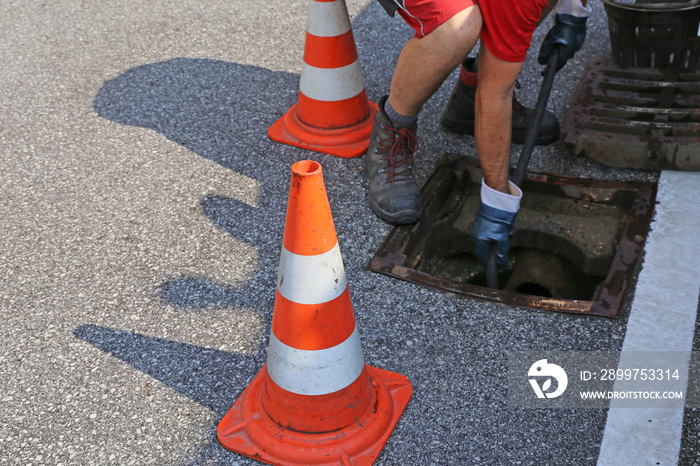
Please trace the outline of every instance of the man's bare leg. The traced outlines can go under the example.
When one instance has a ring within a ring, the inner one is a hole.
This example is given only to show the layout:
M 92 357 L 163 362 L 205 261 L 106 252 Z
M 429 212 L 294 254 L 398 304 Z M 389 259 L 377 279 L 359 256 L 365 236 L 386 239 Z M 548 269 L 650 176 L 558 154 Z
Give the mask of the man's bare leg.
M 478 67 L 479 53 L 477 52 L 474 57 L 465 60 L 460 68 L 460 75 L 455 85 L 447 105 L 441 117 L 441 124 L 446 131 L 463 135 L 474 135 L 475 111 L 474 107 L 477 78 L 476 72 Z M 513 103 L 512 128 L 511 141 L 517 144 L 523 144 L 534 113 L 531 109 L 525 108 L 514 99 Z M 535 145 L 546 145 L 555 142 L 559 135 L 559 124 L 555 115 L 551 111 L 546 111 L 543 117 L 538 134 L 535 140 Z M 557 4 L 559 0 L 549 0 L 548 5 L 542 10 L 538 26 Z M 481 47 L 485 47 L 482 42 Z
M 416 130 L 415 119 L 421 107 L 442 83 L 447 76 L 470 52 L 477 40 L 481 31 L 482 19 L 478 6 L 472 6 L 458 13 L 421 39 L 411 38 L 404 47 L 399 57 L 392 80 L 388 106 L 384 96 L 378 103 L 380 108 L 376 115 L 365 160 L 366 173 L 368 177 L 369 205 L 379 217 L 391 223 L 402 224 L 414 223 L 421 217 L 421 194 L 413 176 L 414 153 L 416 146 Z
M 448 75 L 466 58 L 478 39 L 481 30 L 482 20 L 481 13 L 477 6 L 472 6 L 458 13 L 429 34 L 419 39 L 413 36 L 403 48 L 396 65 L 390 89 L 389 100 L 391 106 L 401 115 L 416 115 L 422 106 L 443 82 Z

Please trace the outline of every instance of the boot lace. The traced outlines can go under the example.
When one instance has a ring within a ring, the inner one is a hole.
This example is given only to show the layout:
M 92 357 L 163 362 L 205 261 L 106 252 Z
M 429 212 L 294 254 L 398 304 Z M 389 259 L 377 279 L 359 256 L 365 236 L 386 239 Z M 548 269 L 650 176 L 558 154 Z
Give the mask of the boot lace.
M 388 167 L 383 168 L 380 172 L 386 172 L 389 168 L 389 175 L 385 181 L 390 181 L 392 185 L 396 182 L 408 181 L 413 178 L 412 171 L 412 166 L 414 163 L 414 154 L 418 147 L 417 138 L 414 130 L 407 128 L 395 129 L 386 125 L 384 129 L 388 137 L 380 139 L 377 150 L 379 155 L 378 159 L 388 161 Z
M 514 84 L 515 89 L 512 96 L 513 106 L 513 114 L 515 115 L 516 113 L 522 117 L 526 117 L 527 110 L 517 99 L 515 90 L 520 90 L 522 86 L 518 79 Z
M 516 80 L 514 84 L 514 91 L 512 95 L 512 98 L 515 103 L 518 103 L 515 90 L 520 90 L 522 86 L 518 79 Z

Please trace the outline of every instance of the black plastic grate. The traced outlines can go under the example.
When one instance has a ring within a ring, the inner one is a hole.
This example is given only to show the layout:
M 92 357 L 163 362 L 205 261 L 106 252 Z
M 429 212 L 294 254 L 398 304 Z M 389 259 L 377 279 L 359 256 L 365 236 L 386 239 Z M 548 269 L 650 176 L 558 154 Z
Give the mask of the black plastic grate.
M 608 166 L 650 169 L 673 169 L 691 171 L 700 171 L 700 72 L 682 72 L 671 69 L 624 68 L 609 64 L 607 59 L 601 58 L 588 65 L 580 81 L 562 126 L 566 141 L 575 154 L 584 156 Z

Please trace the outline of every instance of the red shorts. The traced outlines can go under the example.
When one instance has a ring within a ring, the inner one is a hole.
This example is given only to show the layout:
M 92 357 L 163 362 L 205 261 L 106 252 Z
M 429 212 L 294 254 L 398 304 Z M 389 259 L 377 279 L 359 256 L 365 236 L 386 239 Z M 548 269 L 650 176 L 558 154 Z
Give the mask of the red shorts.
M 548 4 L 548 0 L 479 0 L 479 5 L 484 23 L 482 28 L 481 37 L 483 43 L 493 55 L 502 60 L 510 62 L 520 62 L 524 61 L 541 14 Z
M 399 7 L 397 11 L 416 32 L 415 37 L 420 38 L 428 34 L 459 12 L 478 3 L 484 21 L 481 34 L 482 41 L 493 55 L 502 60 L 512 62 L 520 62 L 524 61 L 535 29 L 542 11 L 548 4 L 548 0 L 394 0 Z
M 478 0 L 393 0 L 398 8 L 397 10 L 402 17 L 416 32 L 415 37 L 420 38 L 428 34 L 458 13 L 474 5 L 478 4 Z

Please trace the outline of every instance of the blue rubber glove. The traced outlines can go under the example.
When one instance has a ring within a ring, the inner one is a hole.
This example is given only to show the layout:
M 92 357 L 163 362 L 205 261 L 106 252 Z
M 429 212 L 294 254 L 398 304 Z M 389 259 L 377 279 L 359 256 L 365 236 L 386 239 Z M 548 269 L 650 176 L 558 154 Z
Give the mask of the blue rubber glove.
M 496 254 L 496 264 L 498 268 L 502 268 L 506 266 L 508 262 L 508 254 L 510 246 L 509 241 L 510 237 L 514 234 L 514 223 L 517 212 L 510 212 L 486 205 L 482 202 L 475 221 L 472 228 L 472 236 L 475 241 L 475 251 L 478 259 L 486 269 L 491 252 L 492 245 L 495 244 Z
M 541 65 L 546 65 L 553 50 L 558 46 L 560 55 L 557 71 L 561 69 L 565 64 L 581 47 L 585 39 L 587 26 L 586 25 L 587 17 L 583 16 L 576 16 L 568 14 L 557 14 L 555 18 L 555 23 L 544 39 L 539 52 L 538 61 Z

